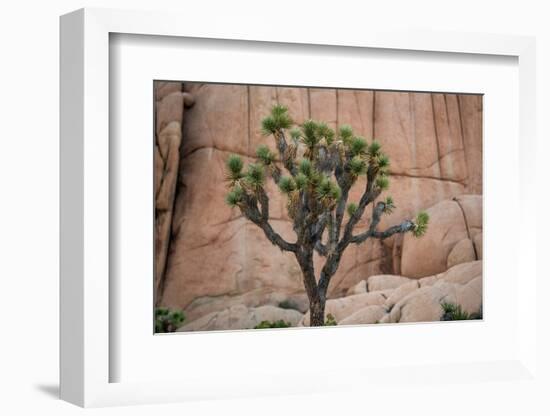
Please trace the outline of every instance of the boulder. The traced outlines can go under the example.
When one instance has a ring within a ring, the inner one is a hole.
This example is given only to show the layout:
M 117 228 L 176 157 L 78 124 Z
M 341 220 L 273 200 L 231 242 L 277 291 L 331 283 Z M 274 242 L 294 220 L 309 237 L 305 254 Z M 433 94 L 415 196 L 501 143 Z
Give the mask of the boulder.
M 399 286 L 412 281 L 409 278 L 397 275 L 376 275 L 368 278 L 367 283 L 368 292 L 379 291 L 398 288 Z
M 270 306 L 263 306 L 256 308 L 248 308 L 243 305 L 236 305 L 221 311 L 211 313 L 181 327 L 177 330 L 181 332 L 194 331 L 229 330 L 246 329 L 251 329 L 263 321 L 275 321 L 282 320 L 289 323 L 292 326 L 297 326 L 303 315 L 297 311 Z
M 446 287 L 437 286 L 428 286 L 417 290 L 406 296 L 397 303 L 393 307 L 389 314 L 389 322 L 420 322 L 439 321 L 443 313 L 441 304 L 450 291 L 456 286 L 445 282 Z
M 190 323 L 208 314 L 230 308 L 234 306 L 243 305 L 249 308 L 259 307 L 265 305 L 280 307 L 284 309 L 294 309 L 304 314 L 309 308 L 309 302 L 306 294 L 302 292 L 291 293 L 275 292 L 270 288 L 266 287 L 253 290 L 242 294 L 236 295 L 205 296 L 194 299 L 185 309 L 186 323 Z
M 361 281 L 347 290 L 346 295 L 347 296 L 348 296 L 365 293 L 367 292 L 367 281 L 365 280 L 361 280 Z
M 482 276 L 482 261 L 472 261 L 472 262 L 460 264 L 453 267 L 443 273 L 438 275 L 437 278 L 447 282 L 465 285 L 474 279 Z
M 328 314 L 330 314 L 334 317 L 337 323 L 361 309 L 362 309 L 368 306 L 376 305 L 380 306 L 384 304 L 386 297 L 383 293 L 378 291 L 379 292 L 373 292 L 349 296 L 341 298 L 327 300 L 325 308 L 325 319 Z M 309 310 L 304 316 L 301 325 L 305 326 L 309 326 L 310 322 Z
M 439 274 L 422 278 L 418 280 L 420 287 L 429 286 L 434 285 L 438 280 L 443 280 L 451 283 L 466 284 L 471 280 L 482 275 L 482 260 L 455 265 L 444 272 Z
M 466 195 L 450 200 L 444 200 L 426 210 L 430 216 L 430 220 L 426 234 L 419 239 L 409 233 L 404 236 L 403 243 L 400 269 L 402 275 L 417 278 L 433 275 L 443 272 L 449 267 L 461 263 L 480 259 L 474 244 L 474 237 L 481 231 L 482 199 L 481 195 Z
M 390 296 L 386 300 L 384 306 L 389 310 L 398 302 L 403 298 L 414 291 L 418 289 L 420 286 L 418 281 L 411 281 L 401 285 L 395 289 L 393 291 Z
M 450 268 L 458 264 L 464 263 L 476 260 L 476 256 L 474 246 L 472 240 L 465 238 L 457 243 L 451 250 L 447 258 L 447 268 Z
M 372 305 L 361 309 L 357 311 L 345 318 L 338 322 L 338 325 L 350 325 L 373 324 L 377 323 L 386 313 L 386 309 L 384 306 L 376 305 Z

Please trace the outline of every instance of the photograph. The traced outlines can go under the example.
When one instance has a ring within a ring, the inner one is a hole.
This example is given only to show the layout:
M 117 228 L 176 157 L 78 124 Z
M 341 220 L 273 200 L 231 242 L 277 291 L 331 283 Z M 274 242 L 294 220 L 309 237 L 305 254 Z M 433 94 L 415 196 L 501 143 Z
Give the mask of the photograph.
M 469 93 L 357 89 L 304 86 L 237 84 L 156 79 L 153 83 L 154 156 L 154 252 L 153 298 L 154 334 L 267 329 L 353 326 L 451 321 L 483 320 L 483 95 Z

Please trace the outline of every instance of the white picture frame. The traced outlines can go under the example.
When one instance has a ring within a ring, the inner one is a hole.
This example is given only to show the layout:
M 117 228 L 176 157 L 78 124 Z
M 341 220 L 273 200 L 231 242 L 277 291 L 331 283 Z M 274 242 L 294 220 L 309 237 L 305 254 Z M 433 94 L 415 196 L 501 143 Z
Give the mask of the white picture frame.
M 223 377 L 216 383 L 206 377 L 189 379 L 140 382 L 110 382 L 110 366 L 117 357 L 110 349 L 110 299 L 109 206 L 110 169 L 109 146 L 109 35 L 117 33 L 142 35 L 272 42 L 287 44 L 319 45 L 461 54 L 503 55 L 517 58 L 519 70 L 519 137 L 522 143 L 518 151 L 520 168 L 518 209 L 522 233 L 518 242 L 517 269 L 524 272 L 517 295 L 517 319 L 520 323 L 516 353 L 505 360 L 466 363 L 442 362 L 438 365 L 418 363 L 410 382 L 433 383 L 445 369 L 450 371 L 455 379 L 468 380 L 473 372 L 484 375 L 470 380 L 479 383 L 482 379 L 537 382 L 536 345 L 537 322 L 529 317 L 535 316 L 536 252 L 523 242 L 536 240 L 536 219 L 529 207 L 534 205 L 534 184 L 526 171 L 535 159 L 535 90 L 535 42 L 533 38 L 516 36 L 460 33 L 440 33 L 351 28 L 329 35 L 319 27 L 306 31 L 291 27 L 281 33 L 275 25 L 240 22 L 247 35 L 234 34 L 235 21 L 217 21 L 215 25 L 204 25 L 204 21 L 188 19 L 182 26 L 183 17 L 177 14 L 97 9 L 83 9 L 61 17 L 61 336 L 60 340 L 61 380 L 61 398 L 82 407 L 178 401 L 218 397 L 250 397 L 255 395 L 336 391 L 350 386 L 341 379 L 353 380 L 354 385 L 368 385 L 395 377 L 403 378 L 404 372 L 397 368 L 370 369 L 367 373 L 357 370 L 332 368 L 325 373 L 333 382 L 322 382 L 317 374 L 299 374 L 291 379 L 285 374 L 271 374 L 264 382 L 239 380 L 229 385 L 230 380 Z

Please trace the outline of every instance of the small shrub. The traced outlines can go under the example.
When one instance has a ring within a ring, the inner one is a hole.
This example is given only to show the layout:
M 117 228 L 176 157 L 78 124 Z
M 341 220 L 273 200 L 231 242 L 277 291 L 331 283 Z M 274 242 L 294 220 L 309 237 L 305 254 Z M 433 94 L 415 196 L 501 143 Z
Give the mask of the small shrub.
M 274 321 L 270 321 L 264 320 L 254 327 L 254 329 L 259 329 L 280 328 L 284 328 L 291 327 L 291 324 L 282 320 Z
M 185 316 L 183 311 L 173 311 L 168 308 L 155 308 L 155 333 L 163 333 L 174 332 L 182 325 L 185 320 Z
M 463 311 L 461 305 L 450 303 L 445 302 L 441 304 L 443 310 L 443 314 L 441 318 L 442 321 L 470 320 L 476 320 L 482 318 L 481 311 L 477 313 L 470 314 L 465 311 Z
M 331 314 L 327 314 L 325 322 L 325 326 L 336 326 L 337 324 L 337 323 L 334 316 Z

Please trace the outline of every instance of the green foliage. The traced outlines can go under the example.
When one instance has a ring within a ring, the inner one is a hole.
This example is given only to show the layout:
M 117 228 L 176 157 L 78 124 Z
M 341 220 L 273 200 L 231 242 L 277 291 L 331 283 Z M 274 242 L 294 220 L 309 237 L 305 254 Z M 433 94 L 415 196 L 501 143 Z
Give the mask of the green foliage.
M 354 156 L 349 162 L 349 169 L 352 176 L 352 177 L 356 178 L 366 173 L 367 169 L 367 165 L 365 161 L 362 157 L 358 156 Z
M 412 232 L 415 237 L 420 237 L 424 235 L 427 230 L 427 228 L 429 221 L 429 215 L 426 211 L 422 211 L 417 214 L 417 216 L 415 222 L 415 226 Z
M 316 193 L 319 200 L 323 202 L 329 202 L 334 201 L 339 199 L 341 195 L 341 191 L 338 185 L 329 178 L 324 176 L 318 185 L 316 189 Z
M 351 126 L 347 125 L 342 125 L 341 127 L 340 125 L 339 133 L 340 137 L 344 143 L 346 143 L 350 141 L 353 136 L 353 130 Z
M 317 133 L 318 127 L 317 123 L 313 120 L 306 120 L 302 125 L 302 129 L 303 133 L 302 140 L 307 147 L 311 149 L 318 144 L 319 140 Z
M 296 187 L 301 190 L 305 188 L 307 184 L 308 180 L 307 176 L 304 173 L 300 172 L 296 175 L 295 179 Z
M 226 163 L 228 172 L 227 176 L 227 180 L 233 183 L 237 181 L 242 178 L 242 174 L 243 164 L 242 158 L 237 155 L 233 154 L 229 156 L 229 157 Z
M 382 190 L 387 190 L 389 187 L 389 179 L 387 175 L 379 175 L 376 180 L 376 186 Z
M 441 318 L 442 321 L 468 320 L 473 320 L 482 319 L 482 312 L 470 314 L 465 311 L 463 311 L 461 305 L 450 303 L 445 302 L 441 304 L 443 310 L 443 314 Z
M 302 134 L 300 129 L 298 128 L 294 128 L 290 130 L 290 135 L 292 139 L 296 141 L 300 139 Z
M 265 179 L 265 174 L 264 167 L 260 164 L 249 164 L 247 172 L 245 176 L 245 179 L 247 183 L 251 188 L 256 189 L 260 188 L 263 186 Z
M 356 156 L 365 154 L 366 151 L 368 147 L 366 140 L 362 137 L 358 136 L 351 138 L 349 145 L 352 155 Z
M 254 329 L 259 329 L 280 328 L 285 328 L 293 326 L 288 322 L 282 321 L 284 320 L 270 321 L 264 320 L 254 327 Z
M 371 158 L 374 158 L 378 156 L 381 149 L 381 145 L 378 141 L 374 140 L 369 147 L 368 151 Z
M 384 154 L 380 154 L 377 159 L 377 163 L 379 168 L 384 171 L 388 169 L 390 164 L 390 161 L 388 156 Z
M 329 127 L 326 123 L 322 122 L 321 122 L 317 124 L 317 131 L 316 133 L 319 139 L 323 139 L 324 138 L 327 145 L 329 145 L 333 142 L 335 135 L 335 134 L 334 130 Z
M 384 202 L 385 206 L 384 211 L 384 213 L 389 214 L 391 214 L 395 208 L 394 202 L 392 197 L 390 196 L 388 196 Z
M 350 217 L 354 215 L 358 208 L 357 204 L 352 202 L 348 204 L 347 209 L 348 214 Z
M 327 313 L 326 319 L 324 325 L 325 326 L 336 326 L 337 324 L 337 323 L 334 316 L 333 315 L 329 313 L 328 315 Z
M 274 134 L 277 130 L 277 126 L 275 121 L 272 116 L 268 116 L 263 119 L 262 118 L 261 127 L 261 131 L 263 135 L 267 136 L 271 134 Z
M 155 333 L 161 333 L 174 332 L 184 323 L 185 317 L 183 311 L 173 311 L 168 308 L 155 308 Z
M 275 105 L 272 109 L 272 116 L 274 119 L 279 130 L 280 129 L 286 129 L 290 128 L 293 123 L 293 121 L 288 113 L 288 107 L 281 105 Z
M 290 116 L 289 116 L 287 107 L 280 105 L 274 105 L 271 111 L 271 115 L 266 117 L 262 121 L 262 134 L 267 135 L 273 134 L 281 130 L 290 128 L 293 122 Z
M 243 195 L 244 193 L 243 189 L 239 186 L 235 186 L 226 196 L 226 202 L 229 206 L 234 207 L 238 205 L 242 200 Z
M 295 190 L 296 188 L 296 184 L 293 178 L 292 177 L 284 176 L 283 178 L 282 176 L 278 184 L 280 189 L 282 192 L 287 194 Z
M 313 171 L 313 167 L 312 162 L 308 159 L 302 159 L 299 164 L 299 171 L 307 177 L 311 177 Z
M 275 156 L 273 152 L 265 145 L 261 145 L 257 148 L 256 153 L 256 155 L 261 162 L 265 165 L 267 166 L 274 162 L 275 160 Z

